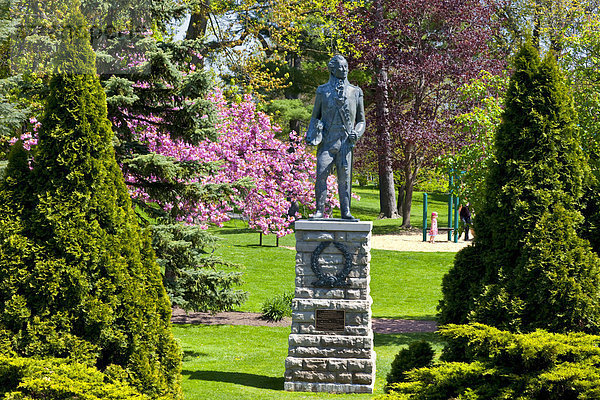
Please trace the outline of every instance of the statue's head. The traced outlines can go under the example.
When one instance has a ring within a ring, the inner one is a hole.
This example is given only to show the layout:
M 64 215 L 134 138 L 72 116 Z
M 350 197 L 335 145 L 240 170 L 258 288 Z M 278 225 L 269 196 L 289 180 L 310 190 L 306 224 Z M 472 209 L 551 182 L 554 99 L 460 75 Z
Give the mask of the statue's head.
M 345 79 L 348 74 L 348 64 L 345 58 L 341 55 L 336 55 L 328 62 L 328 68 L 331 74 L 339 79 Z

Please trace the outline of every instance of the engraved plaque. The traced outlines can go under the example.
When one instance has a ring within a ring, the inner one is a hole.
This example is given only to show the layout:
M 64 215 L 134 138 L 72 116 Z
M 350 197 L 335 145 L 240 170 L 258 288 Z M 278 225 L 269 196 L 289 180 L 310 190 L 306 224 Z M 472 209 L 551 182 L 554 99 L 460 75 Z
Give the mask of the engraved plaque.
M 316 323 L 315 328 L 319 331 L 344 331 L 345 327 L 345 312 L 341 310 L 334 310 L 316 309 Z

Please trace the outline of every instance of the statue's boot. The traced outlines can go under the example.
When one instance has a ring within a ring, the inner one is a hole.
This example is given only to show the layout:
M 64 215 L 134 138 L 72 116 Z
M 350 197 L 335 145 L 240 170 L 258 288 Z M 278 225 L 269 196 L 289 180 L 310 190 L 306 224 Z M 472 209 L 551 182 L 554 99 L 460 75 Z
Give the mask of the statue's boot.
M 349 199 L 347 198 L 343 198 L 340 203 L 341 213 L 341 218 L 345 220 L 359 221 L 354 217 L 352 216 L 350 212 Z
M 357 220 L 356 218 L 352 216 L 348 211 L 347 213 L 346 213 L 342 215 L 342 219 L 353 220 Z
M 324 214 L 323 210 L 319 209 L 317 209 L 314 214 L 313 214 L 311 218 L 316 219 L 324 218 Z

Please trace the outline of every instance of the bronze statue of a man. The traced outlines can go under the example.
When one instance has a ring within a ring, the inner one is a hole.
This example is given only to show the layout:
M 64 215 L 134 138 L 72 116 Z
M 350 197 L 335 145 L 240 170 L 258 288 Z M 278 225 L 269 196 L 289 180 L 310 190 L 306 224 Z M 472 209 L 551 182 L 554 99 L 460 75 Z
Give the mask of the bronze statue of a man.
M 330 174 L 332 166 L 336 167 L 342 220 L 356 220 L 350 213 L 352 169 L 352 156 L 353 148 L 359 138 L 363 135 L 365 128 L 365 117 L 362 90 L 358 87 L 350 84 L 347 79 L 348 71 L 348 65 L 346 59 L 340 55 L 335 55 L 328 64 L 330 75 L 329 82 L 318 87 L 311 119 L 306 136 L 306 142 L 311 145 L 318 145 L 317 152 L 317 174 L 315 187 L 316 197 L 316 211 L 312 218 L 324 218 L 324 209 L 327 196 L 327 179 Z

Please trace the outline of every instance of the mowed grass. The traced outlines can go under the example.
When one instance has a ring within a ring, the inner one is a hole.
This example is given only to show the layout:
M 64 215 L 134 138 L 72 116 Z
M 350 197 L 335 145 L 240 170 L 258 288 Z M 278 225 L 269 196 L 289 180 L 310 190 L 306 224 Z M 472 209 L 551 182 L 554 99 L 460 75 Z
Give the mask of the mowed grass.
M 375 390 L 373 395 L 284 392 L 284 363 L 287 356 L 290 328 L 219 325 L 215 326 L 195 325 L 175 325 L 173 330 L 184 351 L 183 372 L 183 390 L 187 400 L 319 399 L 368 399 L 382 393 L 391 363 L 399 350 L 415 340 L 427 340 L 439 354 L 443 345 L 435 333 L 374 335 L 377 364 Z M 371 253 L 371 295 L 373 299 L 372 311 L 375 318 L 433 319 L 441 293 L 441 279 L 453 264 L 454 253 L 397 252 L 373 249 Z M 228 261 L 243 265 L 245 283 L 241 288 L 249 292 L 249 300 L 238 310 L 259 312 L 263 301 L 285 291 L 293 292 L 295 276 L 295 238 L 293 234 L 280 239 L 277 248 L 275 236 L 263 236 L 263 245 L 259 246 L 260 236 L 241 221 L 231 221 L 223 228 L 213 230 L 222 239 L 220 247 L 214 252 Z M 362 220 L 374 221 L 373 234 L 399 233 L 402 220 L 395 219 L 378 220 L 379 205 L 378 192 L 372 188 L 355 188 L 363 199 L 353 203 L 353 214 Z M 430 199 L 429 212 L 438 211 L 441 222 L 447 215 L 447 196 L 434 194 Z M 416 193 L 410 220 L 415 227 L 422 225 L 422 193 Z
M 313 398 L 326 399 L 368 399 L 373 395 L 347 395 L 320 393 L 286 392 L 283 390 L 284 362 L 287 355 L 289 328 L 218 325 L 214 326 L 202 326 L 180 325 L 173 328 L 175 335 L 179 340 L 184 352 L 183 375 L 183 388 L 186 400 L 228 400 L 309 399 Z M 436 334 L 403 334 L 385 335 L 375 334 L 375 350 L 377 354 L 377 366 L 375 388 L 375 394 L 383 394 L 383 386 L 392 361 L 399 349 L 416 340 L 428 340 L 438 352 L 442 346 Z
M 434 319 L 437 304 L 441 296 L 441 279 L 452 265 L 455 253 L 400 252 L 374 249 L 371 252 L 371 295 L 373 299 L 372 313 L 375 318 L 383 318 Z M 218 234 L 223 240 L 220 247 L 215 252 L 230 261 L 244 265 L 244 284 L 241 288 L 249 292 L 249 298 L 239 309 L 240 311 L 259 312 L 264 301 L 284 291 L 293 292 L 295 285 L 295 240 L 289 236 L 280 240 L 280 247 L 268 246 L 258 246 L 258 234 L 247 230 L 231 229 L 224 229 Z M 274 237 L 263 238 L 263 243 L 269 240 L 274 242 Z

